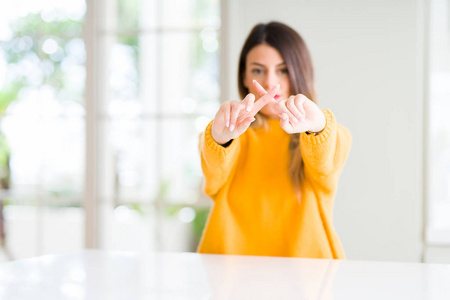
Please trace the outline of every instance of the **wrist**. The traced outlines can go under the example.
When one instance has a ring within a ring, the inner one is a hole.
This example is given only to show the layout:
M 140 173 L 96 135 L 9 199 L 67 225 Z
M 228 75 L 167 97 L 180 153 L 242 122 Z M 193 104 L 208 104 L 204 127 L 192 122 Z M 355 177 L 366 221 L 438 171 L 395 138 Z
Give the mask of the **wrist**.
M 212 138 L 218 145 L 223 146 L 227 145 L 228 147 L 228 145 L 231 141 L 231 139 L 225 140 L 226 139 L 222 139 L 215 137 L 215 135 L 212 129 L 211 132 L 211 136 Z
M 323 131 L 325 129 L 326 125 L 326 120 L 325 116 L 321 110 L 321 114 L 320 121 L 319 121 L 315 124 L 313 124 L 317 126 L 311 126 L 313 127 L 305 132 L 308 134 L 312 134 L 316 135 Z
M 227 148 L 230 144 L 231 146 L 231 144 L 233 140 L 232 138 L 231 140 L 230 140 L 227 142 L 223 144 L 218 144 L 221 146 L 225 148 Z

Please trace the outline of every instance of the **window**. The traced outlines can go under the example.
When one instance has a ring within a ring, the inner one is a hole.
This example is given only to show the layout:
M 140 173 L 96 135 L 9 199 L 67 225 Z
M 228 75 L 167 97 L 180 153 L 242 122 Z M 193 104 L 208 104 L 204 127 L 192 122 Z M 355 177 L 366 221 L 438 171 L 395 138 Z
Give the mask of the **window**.
M 98 201 L 99 215 L 99 246 L 110 249 L 133 250 L 195 250 L 201 226 L 209 209 L 201 203 L 201 181 L 202 177 L 197 147 L 199 134 L 213 117 L 219 106 L 219 58 L 218 53 L 220 21 L 219 1 L 215 0 L 128 1 L 112 0 L 101 2 L 96 9 L 99 13 L 94 37 L 98 93 L 90 100 L 96 102 L 96 125 L 98 132 L 96 161 L 98 162 L 96 196 L 91 201 Z
M 187 251 L 195 249 L 209 210 L 209 202 L 201 191 L 202 177 L 197 149 L 198 135 L 213 117 L 219 106 L 220 0 L 113 0 L 91 1 L 22 0 L 20 5 L 3 7 L 0 11 L 0 178 L 3 187 L 0 194 L 4 209 L 7 245 L 13 259 L 81 248 L 85 246 L 124 250 L 150 250 Z
M 85 144 L 84 100 L 83 96 L 85 84 L 85 49 L 82 37 L 83 20 L 86 9 L 84 1 L 80 0 L 63 3 L 49 0 L 45 1 L 21 1 L 20 5 L 3 5 L 0 14 L 0 169 L 2 213 L 5 219 L 6 245 L 9 251 L 0 253 L 9 253 L 10 258 L 21 258 L 51 252 L 63 251 L 83 247 L 82 227 L 83 213 L 80 206 L 83 197 Z

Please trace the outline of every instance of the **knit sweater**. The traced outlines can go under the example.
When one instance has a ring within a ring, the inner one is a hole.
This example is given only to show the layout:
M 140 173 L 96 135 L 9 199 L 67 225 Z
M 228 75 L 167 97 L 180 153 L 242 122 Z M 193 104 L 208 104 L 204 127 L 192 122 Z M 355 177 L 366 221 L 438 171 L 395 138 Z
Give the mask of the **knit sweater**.
M 203 191 L 213 199 L 213 206 L 198 249 L 199 253 L 320 258 L 343 259 L 345 255 L 342 246 L 333 226 L 333 205 L 339 177 L 349 152 L 351 144 L 351 136 L 348 130 L 341 125 L 337 124 L 333 114 L 328 110 L 323 110 L 326 120 L 326 125 L 323 131 L 317 135 L 300 134 L 300 146 L 304 164 L 304 177 L 300 189 L 301 196 L 298 198 L 288 173 L 290 136 L 280 127 L 278 120 L 268 120 L 268 128 L 250 128 L 227 147 L 219 146 L 211 137 L 212 121 L 200 136 L 199 146 L 202 168 L 205 178 Z

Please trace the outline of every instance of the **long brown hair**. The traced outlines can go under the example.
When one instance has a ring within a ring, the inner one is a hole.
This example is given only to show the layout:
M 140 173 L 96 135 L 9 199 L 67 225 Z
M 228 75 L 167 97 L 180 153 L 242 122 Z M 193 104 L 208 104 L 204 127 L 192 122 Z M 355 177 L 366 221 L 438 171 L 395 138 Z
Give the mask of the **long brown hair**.
M 266 44 L 276 49 L 284 60 L 288 71 L 291 95 L 303 94 L 311 100 L 316 102 L 316 95 L 312 60 L 307 47 L 303 39 L 297 32 L 287 25 L 277 22 L 272 22 L 265 24 L 257 24 L 251 31 L 244 44 L 240 55 L 238 71 L 238 87 L 240 95 L 242 99 L 250 92 L 244 85 L 244 79 L 246 68 L 246 61 L 249 51 L 254 47 L 260 44 Z M 296 192 L 300 194 L 300 184 L 304 177 L 304 165 L 301 153 L 299 138 L 300 134 L 290 134 L 289 152 L 290 150 L 289 174 Z M 259 127 L 266 124 L 266 118 L 260 113 L 258 113 L 252 127 Z

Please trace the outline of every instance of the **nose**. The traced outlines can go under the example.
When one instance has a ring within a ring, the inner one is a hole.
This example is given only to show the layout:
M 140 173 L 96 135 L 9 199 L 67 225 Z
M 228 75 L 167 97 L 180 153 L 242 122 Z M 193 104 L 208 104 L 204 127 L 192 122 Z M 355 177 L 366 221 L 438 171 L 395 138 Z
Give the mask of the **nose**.
M 278 82 L 279 81 L 275 72 L 271 71 L 269 71 L 265 77 L 264 85 L 263 85 L 266 90 L 268 90 L 275 86 Z

